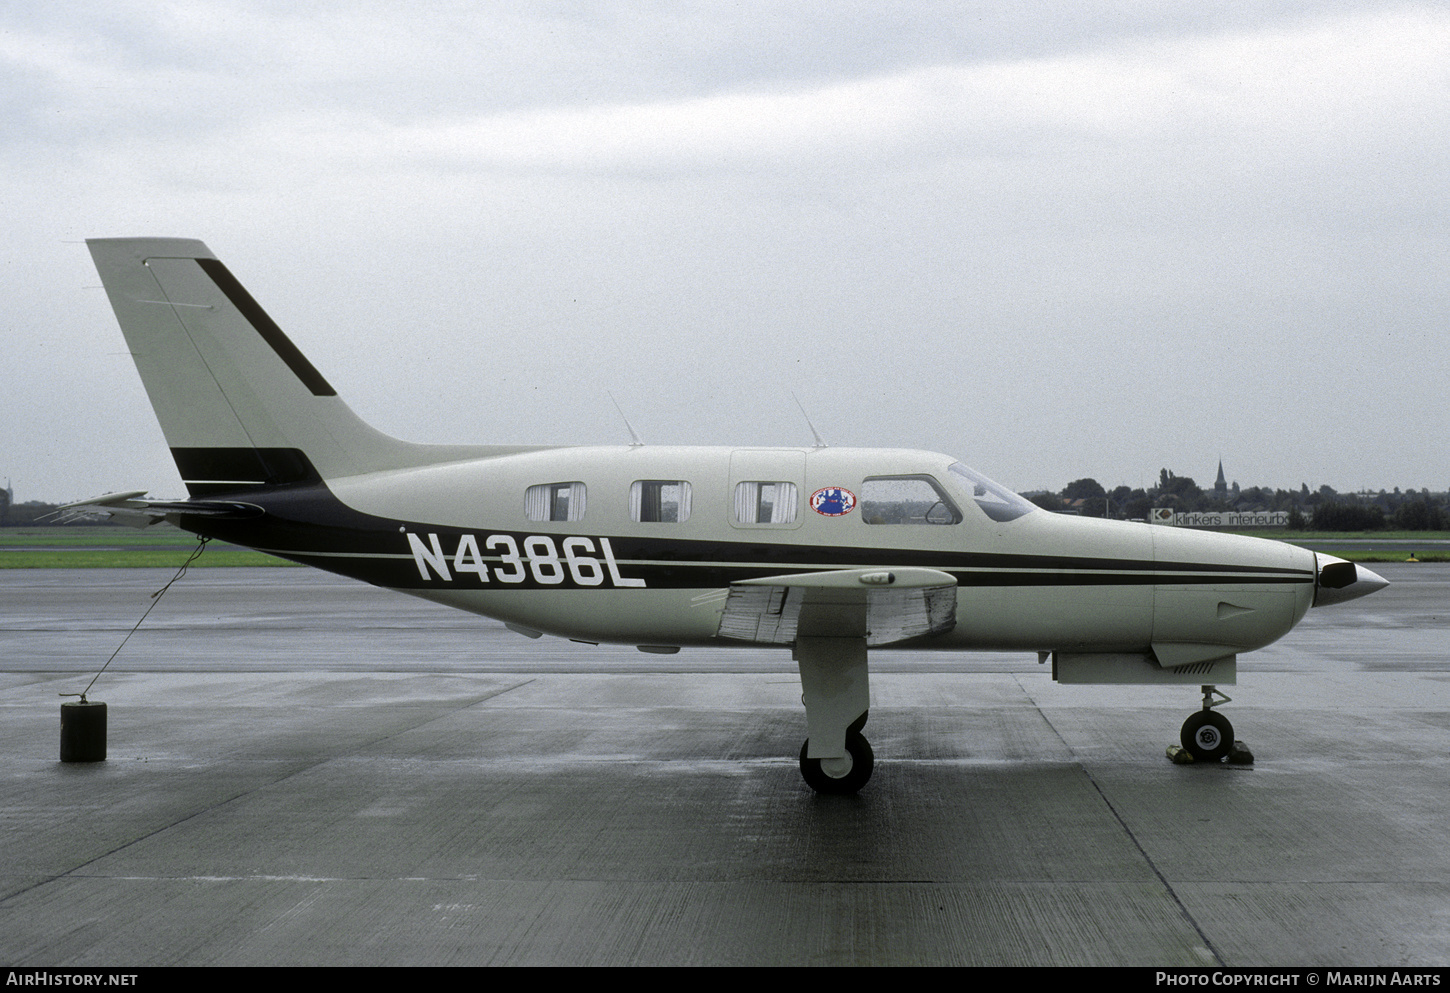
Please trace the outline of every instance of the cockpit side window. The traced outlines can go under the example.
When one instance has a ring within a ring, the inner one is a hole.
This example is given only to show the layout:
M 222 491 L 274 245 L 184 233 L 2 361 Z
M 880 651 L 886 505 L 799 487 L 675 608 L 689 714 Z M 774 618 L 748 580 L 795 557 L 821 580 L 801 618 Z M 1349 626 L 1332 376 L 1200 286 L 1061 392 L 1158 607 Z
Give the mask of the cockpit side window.
M 877 525 L 905 524 L 910 525 L 955 525 L 963 519 L 961 513 L 934 478 L 926 475 L 872 477 L 863 481 L 860 503 L 862 519 L 866 524 Z
M 948 467 L 956 482 L 972 494 L 974 501 L 994 522 L 1006 522 L 1014 520 L 1037 509 L 1035 505 L 1014 492 L 960 463 L 955 463 Z

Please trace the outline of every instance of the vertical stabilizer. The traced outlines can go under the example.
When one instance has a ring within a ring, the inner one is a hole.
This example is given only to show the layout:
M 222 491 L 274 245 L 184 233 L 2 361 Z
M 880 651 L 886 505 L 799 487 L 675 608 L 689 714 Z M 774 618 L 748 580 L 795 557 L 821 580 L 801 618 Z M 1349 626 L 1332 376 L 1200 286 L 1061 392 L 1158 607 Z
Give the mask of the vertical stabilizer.
M 359 418 L 203 242 L 186 239 L 89 239 L 88 245 L 161 426 L 184 479 L 195 496 L 243 485 L 297 483 L 314 478 L 311 468 L 324 479 L 416 465 L 488 456 L 518 449 L 410 444 L 380 433 Z

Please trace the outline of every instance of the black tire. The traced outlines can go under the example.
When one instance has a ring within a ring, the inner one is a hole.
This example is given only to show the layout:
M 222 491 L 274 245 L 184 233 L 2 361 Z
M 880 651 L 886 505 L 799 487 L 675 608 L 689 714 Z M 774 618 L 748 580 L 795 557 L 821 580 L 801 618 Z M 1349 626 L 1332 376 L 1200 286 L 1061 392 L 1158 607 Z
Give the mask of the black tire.
M 821 760 L 807 757 L 809 740 L 803 744 L 800 756 L 800 767 L 802 775 L 808 785 L 818 793 L 833 795 L 851 795 L 859 791 L 869 780 L 874 769 L 874 754 L 866 738 L 858 732 L 852 731 L 846 735 L 846 749 L 852 760 L 852 767 L 846 775 L 838 778 L 830 776 L 822 769 Z
M 1191 715 L 1183 724 L 1180 736 L 1182 746 L 1198 761 L 1219 761 L 1229 753 L 1235 740 L 1231 722 L 1224 716 L 1212 710 L 1201 710 Z

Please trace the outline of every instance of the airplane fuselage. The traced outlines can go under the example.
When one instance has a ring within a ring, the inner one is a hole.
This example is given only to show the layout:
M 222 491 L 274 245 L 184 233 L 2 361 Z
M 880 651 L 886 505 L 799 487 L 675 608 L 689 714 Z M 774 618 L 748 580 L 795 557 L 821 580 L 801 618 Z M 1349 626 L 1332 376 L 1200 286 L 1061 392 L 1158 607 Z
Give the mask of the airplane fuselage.
M 720 637 L 720 616 L 728 588 L 741 580 L 814 571 L 918 566 L 942 571 L 958 583 L 955 625 L 947 632 L 902 642 L 914 648 L 1146 653 L 1154 644 L 1218 646 L 1218 655 L 1250 650 L 1279 639 L 1303 616 L 1315 598 L 1315 554 L 1281 542 L 1031 511 L 994 521 L 948 456 L 909 449 L 748 449 L 638 446 L 546 449 L 278 487 L 227 480 L 188 480 L 202 495 L 256 504 L 266 512 L 255 520 L 217 521 L 182 516 L 185 527 L 542 633 L 583 640 L 661 646 L 747 643 Z M 884 481 L 943 497 L 941 510 L 918 506 L 883 521 L 865 496 Z M 757 521 L 738 506 L 741 485 L 789 487 L 793 510 Z M 651 512 L 639 506 L 641 483 L 674 498 Z M 575 511 L 528 500 L 542 488 L 574 499 Z

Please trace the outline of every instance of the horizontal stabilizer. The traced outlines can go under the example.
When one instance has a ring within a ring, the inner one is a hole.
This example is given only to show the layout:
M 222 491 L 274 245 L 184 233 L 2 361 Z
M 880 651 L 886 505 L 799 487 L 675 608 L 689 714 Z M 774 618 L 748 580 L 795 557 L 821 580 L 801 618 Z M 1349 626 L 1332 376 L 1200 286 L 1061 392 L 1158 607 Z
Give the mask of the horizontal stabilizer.
M 941 571 L 915 567 L 890 570 L 874 569 L 834 570 L 745 580 L 732 584 L 717 632 L 720 637 L 768 644 L 791 645 L 800 637 L 865 638 L 868 647 L 887 645 L 921 636 L 943 634 L 955 627 L 956 579 Z
M 232 501 L 206 500 L 171 501 L 149 501 L 142 499 L 146 491 L 127 491 L 62 505 L 56 512 L 59 523 L 67 523 L 77 520 L 110 518 L 121 524 L 139 528 L 158 523 L 173 515 L 193 515 L 219 519 L 239 520 L 260 517 L 265 512 L 254 504 Z

